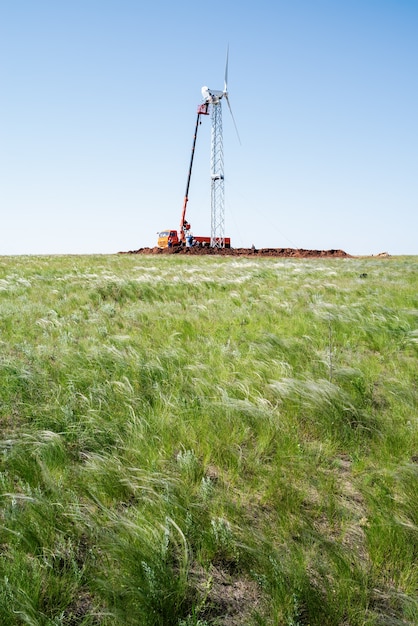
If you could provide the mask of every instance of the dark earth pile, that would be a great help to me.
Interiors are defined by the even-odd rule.
[[[263,248],[259,249],[249,248],[222,248],[224,249],[205,247],[197,247],[167,248],[163,249],[156,247],[152,248],[139,248],[141,249],[125,252],[120,252],[120,254],[160,254],[203,255],[236,256],[279,257],[310,258],[336,258],[349,257],[351,256],[342,250],[312,250],[288,248]]]

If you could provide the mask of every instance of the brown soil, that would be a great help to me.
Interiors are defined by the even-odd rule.
[[[125,252],[120,252],[120,254],[168,254],[195,255],[241,256],[248,257],[282,257],[305,258],[341,258],[352,256],[341,250],[312,250],[288,248],[263,248],[259,249],[249,248],[222,248],[224,249],[206,247],[202,248],[195,247],[189,248],[180,248],[162,249],[156,247],[152,248],[139,248],[141,249]]]
[[[202,599],[200,611],[200,615],[205,621],[198,620],[198,624],[215,623],[221,626],[243,626],[250,623],[252,615],[257,609],[261,609],[263,604],[261,590],[256,582],[239,576],[234,577],[220,567],[211,566],[209,571],[205,572],[201,566],[195,565],[191,572],[191,577],[200,594]]]

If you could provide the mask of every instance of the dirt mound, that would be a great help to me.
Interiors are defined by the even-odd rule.
[[[120,252],[120,254],[176,254],[197,256],[206,255],[226,256],[271,257],[315,258],[339,258],[352,256],[341,250],[312,250],[288,248],[263,248],[259,249],[251,248],[224,248],[198,247],[167,248],[163,249],[156,247],[152,248],[139,248],[141,249],[125,252]]]

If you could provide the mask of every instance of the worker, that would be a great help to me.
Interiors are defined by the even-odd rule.
[[[168,238],[168,248],[172,248],[173,242],[172,238],[170,235]]]
[[[190,233],[188,233],[186,237],[186,247],[192,247],[193,243],[193,235]]]

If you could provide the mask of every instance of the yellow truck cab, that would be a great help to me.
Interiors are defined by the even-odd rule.
[[[157,247],[161,248],[165,248],[173,246],[178,246],[180,243],[178,236],[177,230],[171,230],[167,229],[158,233]],[[171,246],[169,246],[170,240],[171,242]]]

